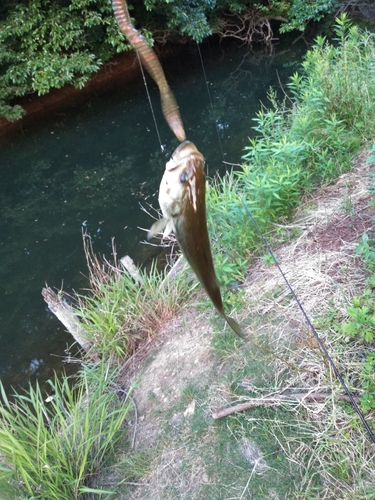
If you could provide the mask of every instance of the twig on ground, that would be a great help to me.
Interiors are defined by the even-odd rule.
[[[323,401],[333,395],[329,393],[314,392],[312,393],[296,393],[285,395],[277,395],[270,397],[252,399],[252,400],[245,403],[230,407],[220,409],[216,411],[212,412],[212,417],[215,419],[223,418],[231,414],[240,412],[257,406],[269,404],[278,404],[284,402],[292,402],[300,400],[312,400],[316,402]],[[344,401],[350,401],[347,395],[338,395],[337,398]],[[358,400],[358,397],[353,399]]]

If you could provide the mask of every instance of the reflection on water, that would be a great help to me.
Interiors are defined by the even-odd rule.
[[[118,255],[130,254],[138,263],[150,256],[150,247],[140,244],[145,234],[137,226],[148,228],[153,221],[139,208],[139,203],[150,203],[157,207],[157,192],[167,159],[178,143],[164,122],[160,109],[159,94],[153,82],[148,83],[164,151],[160,148],[143,83],[140,79],[114,92],[98,97],[84,105],[50,117],[7,139],[0,147],[0,377],[6,387],[24,384],[35,377],[45,379],[51,376],[53,369],[61,369],[63,352],[73,343],[70,336],[48,310],[41,295],[43,283],[69,291],[87,287],[86,270],[81,233],[83,228],[91,234],[94,251],[111,257],[111,238],[115,237]],[[293,52],[279,45],[272,56],[227,45],[222,47],[206,45],[201,50],[208,82],[203,75],[199,54],[194,50],[183,52],[170,63],[164,64],[167,78],[175,93],[187,135],[205,155],[209,174],[213,175],[218,169],[223,173],[221,147],[226,161],[238,163],[251,131],[252,121],[261,101],[265,102],[269,85],[278,86],[278,77],[283,83],[295,68],[305,47],[293,47]],[[206,88],[210,90],[213,109]]]

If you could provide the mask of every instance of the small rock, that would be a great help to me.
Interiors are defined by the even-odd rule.
[[[187,417],[194,414],[195,410],[195,399],[193,399],[189,404],[185,410],[184,412],[184,416]]]

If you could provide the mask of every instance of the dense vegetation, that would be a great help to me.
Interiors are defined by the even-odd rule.
[[[130,48],[117,26],[109,0],[37,0],[23,1],[9,0],[0,10],[0,116],[4,116],[9,120],[17,120],[25,112],[20,106],[12,105],[12,99],[30,92],[44,94],[52,88],[59,88],[69,83],[81,88],[93,73],[115,54]],[[307,3],[301,0],[270,0],[262,3],[251,0],[219,0],[199,0],[193,3],[182,0],[171,2],[164,0],[136,0],[129,5],[135,24],[149,40],[153,38],[165,41],[176,38],[181,41],[188,38],[199,42],[213,33],[219,33],[224,36],[234,36],[250,43],[254,39],[268,39],[273,35],[269,21],[275,19],[284,23],[283,29],[303,29],[309,21],[319,20],[324,14],[334,11],[339,3],[335,0],[323,0]]]
[[[335,25],[335,43],[330,45],[324,37],[318,37],[315,46],[307,53],[302,71],[290,79],[288,96],[281,102],[270,92],[270,108],[261,108],[255,120],[258,138],[250,142],[244,153],[244,167],[209,186],[207,203],[216,269],[223,284],[228,285],[233,279],[243,281],[251,255],[258,246],[258,236],[238,194],[244,199],[264,231],[269,230],[274,222],[289,219],[302,195],[312,192],[318,185],[326,185],[351,168],[351,160],[360,147],[373,140],[375,123],[375,36],[354,26],[343,15]],[[86,373],[78,383],[78,396],[73,397],[68,384],[54,384],[55,398],[51,409],[38,392],[31,391],[29,396],[20,396],[15,407],[3,396],[0,425],[1,491],[11,490],[15,497],[54,498],[82,498],[82,494],[90,491],[90,475],[100,464],[96,456],[90,458],[92,435],[101,421],[101,413],[108,415],[105,421],[116,434],[127,410],[121,413],[116,398],[110,399],[110,377],[101,364],[95,378]],[[299,464],[293,454],[295,498],[316,499],[327,494],[339,499],[344,484],[346,498],[374,498],[373,471],[368,472],[371,460],[368,442],[359,434],[360,424],[349,407],[344,407],[334,424],[325,425],[322,414],[311,423],[304,412],[287,413],[289,429],[285,447],[305,450],[304,463]],[[92,276],[93,289],[90,298],[80,298],[79,309],[83,324],[96,352],[105,359],[124,359],[127,349],[133,347],[139,336],[152,334],[156,330],[155,313],[168,315],[182,306],[175,297],[186,298],[193,285],[183,278],[160,289],[163,275],[157,272],[138,277],[145,283],[144,293],[140,297],[139,284],[112,267],[110,276]],[[364,236],[358,249],[365,262],[369,277],[365,289],[349,304],[346,318],[336,314],[321,319],[335,335],[333,358],[338,359],[355,343],[371,354],[355,358],[355,370],[347,377],[361,396],[360,401],[363,412],[372,412],[375,406],[374,368],[374,248],[368,236]],[[240,432],[255,432],[263,423],[260,414],[255,425],[239,418],[223,423],[222,435],[227,439],[236,439]],[[281,409],[274,430],[272,418],[266,419],[260,439],[265,440],[271,434],[275,442],[280,442]],[[130,458],[122,461],[121,483],[124,477],[143,477],[134,473],[134,462]],[[241,293],[226,292],[226,305],[239,308],[243,306]],[[274,472],[288,450],[278,451],[271,473],[273,487],[282,475]],[[208,426],[201,404],[197,414],[204,424],[200,432],[219,433],[220,427]],[[69,465],[77,463],[76,447],[67,448],[71,442],[80,450],[83,446],[84,460],[79,470],[72,470]],[[324,383],[333,390],[334,381],[328,367],[322,363]],[[229,451],[231,446],[221,443],[215,454],[210,453],[209,462]],[[110,432],[104,428],[98,443],[106,448]],[[242,376],[252,357],[245,354],[240,367]],[[215,339],[222,351],[227,337],[221,333]],[[56,486],[56,477],[66,485],[65,491]],[[198,435],[191,441],[204,442],[206,438]],[[100,458],[104,458],[106,449],[98,447]],[[247,463],[245,484],[249,484],[249,468]],[[29,409],[29,404],[34,406],[37,419]],[[232,468],[238,482],[238,466]],[[95,391],[90,384],[94,381],[99,389]],[[143,323],[133,322],[141,315]],[[253,380],[253,365],[249,376]],[[40,449],[35,461],[37,445]],[[267,357],[267,370],[271,367]]]

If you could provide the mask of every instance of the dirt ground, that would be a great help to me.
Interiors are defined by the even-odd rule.
[[[211,328],[207,318],[200,314],[192,307],[187,307],[182,314],[172,320],[161,334],[148,348],[148,355],[146,361],[143,354],[139,362],[136,354],[131,361],[131,365],[124,372],[125,385],[135,385],[133,396],[137,408],[138,418],[135,443],[135,447],[144,447],[152,445],[159,435],[159,421],[153,415],[157,403],[159,410],[164,411],[171,407],[180,399],[183,389],[189,384],[195,382],[202,385],[207,381],[211,367]],[[172,418],[176,424],[179,417],[184,415],[176,415]]]

